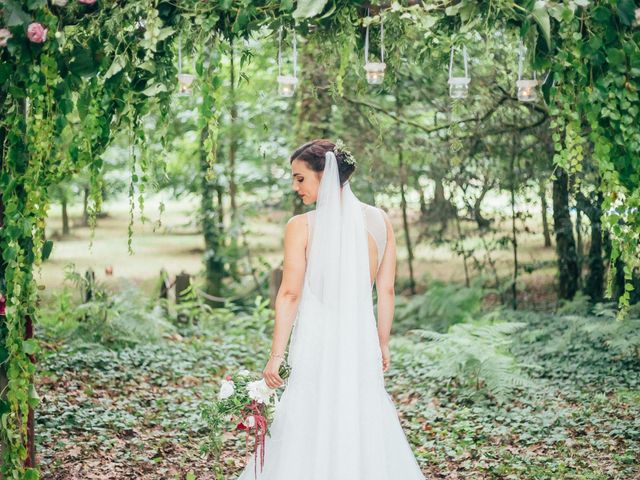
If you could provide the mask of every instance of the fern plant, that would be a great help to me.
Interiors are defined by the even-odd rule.
[[[426,328],[440,332],[446,332],[451,325],[466,322],[476,317],[481,310],[484,293],[481,287],[476,285],[469,287],[453,283],[434,281],[424,294],[414,296],[409,299],[402,297],[397,297],[395,316],[395,321],[397,325],[396,331],[401,333],[408,330],[420,328]]]
[[[425,340],[419,347],[424,355],[432,362],[432,367],[426,371],[426,377],[442,381],[456,381],[461,385],[477,392],[484,391],[500,402],[504,400],[513,392],[520,389],[530,390],[535,384],[524,372],[509,350],[512,335],[527,324],[520,322],[504,322],[494,323],[494,315],[487,315],[476,321],[452,325],[446,333],[424,330],[413,330],[409,333]]]
[[[91,299],[77,306],[72,312],[74,319],[77,323],[75,329],[69,332],[70,337],[101,344],[111,347],[129,346],[135,344],[156,341],[164,335],[175,331],[175,327],[167,320],[163,309],[155,303],[149,301],[139,289],[130,283],[125,283],[120,292],[111,292],[105,285],[86,278],[81,275],[71,265],[67,267],[66,278],[74,283],[76,287],[84,288],[91,288],[92,294]]]
[[[632,310],[630,310],[627,318],[621,320],[617,318],[617,309],[614,304],[596,304],[593,308],[593,316],[589,317],[579,317],[576,321],[580,329],[588,334],[592,341],[596,341],[602,343],[610,350],[623,357],[635,358],[636,360],[640,359],[640,317]]]

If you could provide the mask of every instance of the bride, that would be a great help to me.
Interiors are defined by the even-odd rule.
[[[263,373],[266,384],[273,389],[281,386],[283,381],[278,374],[291,335],[287,357],[291,373],[276,409],[265,444],[264,466],[256,468],[255,457],[251,457],[238,480],[258,479],[263,480],[425,480],[401,426],[394,403],[385,388],[383,371],[388,370],[390,362],[389,341],[394,309],[394,287],[396,255],[394,234],[387,214],[380,209],[360,202],[351,190],[349,179],[356,167],[354,157],[342,146],[321,138],[302,145],[290,157],[294,189],[306,205],[316,203],[316,209],[291,218],[285,227],[283,279],[276,300],[276,312],[271,354]],[[372,290],[374,282],[378,293],[378,319],[374,316]]]

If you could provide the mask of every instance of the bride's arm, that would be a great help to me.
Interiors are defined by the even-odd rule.
[[[386,224],[387,240],[385,251],[376,278],[376,288],[378,297],[377,304],[377,323],[378,335],[383,357],[383,370],[387,370],[390,362],[389,347],[389,343],[394,312],[395,298],[396,249],[395,237],[391,223],[387,214],[383,210],[383,216]]]
[[[283,274],[282,281],[275,300],[275,323],[272,342],[271,353],[279,355],[284,355],[297,311],[301,293],[306,265],[305,253],[307,232],[306,220],[304,215],[296,215],[289,220],[285,228]],[[283,358],[271,357],[262,373],[269,388],[275,388],[281,385],[283,381],[278,374],[278,370]]]

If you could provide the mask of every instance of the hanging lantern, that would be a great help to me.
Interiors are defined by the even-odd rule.
[[[298,81],[296,77],[291,75],[280,75],[277,77],[278,85],[278,94],[283,97],[291,97],[294,95],[297,82]]]
[[[192,87],[191,86],[195,78],[194,74],[190,74],[178,73],[178,80],[179,84],[178,93],[181,96],[187,96],[191,95],[192,91]]]
[[[178,55],[178,72],[177,76],[178,82],[178,96],[190,96],[192,93],[192,84],[195,78],[193,74],[182,73],[182,61],[181,40],[181,36],[179,36]]]
[[[369,34],[370,24],[367,25],[365,33],[365,63],[364,68],[366,72],[366,76],[368,84],[382,84],[384,79],[384,73],[386,66],[384,62],[384,29],[383,18],[381,15],[380,32],[380,62],[369,62]],[[370,15],[368,11],[366,15]]]
[[[525,47],[521,45],[519,52],[518,79],[516,83],[517,89],[517,97],[519,101],[528,102],[536,101],[538,97],[537,92],[538,81],[537,80],[535,70],[533,73],[533,79],[522,79],[522,75],[525,52]]]
[[[278,94],[283,97],[291,97],[294,95],[296,86],[298,82],[297,75],[297,55],[296,36],[294,31],[292,35],[292,57],[293,75],[282,75],[282,26],[279,31],[278,44],[278,75],[277,79],[278,85]]]
[[[463,45],[462,49],[464,66],[464,77],[454,77],[453,74],[454,47],[452,46],[450,55],[449,76],[448,83],[450,87],[450,98],[465,98],[468,96],[470,79],[468,72],[468,58],[466,48],[467,47]]]

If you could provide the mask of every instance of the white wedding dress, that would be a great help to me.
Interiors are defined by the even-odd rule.
[[[337,162],[334,153],[328,151],[320,186],[316,210],[307,213],[309,232],[307,263],[302,293],[289,347],[288,361],[292,369],[276,409],[265,444],[263,469],[252,453],[238,480],[415,480],[425,480],[402,429],[394,403],[385,388],[381,353],[373,307],[369,260],[369,233],[375,242],[379,267],[386,247],[386,225],[380,211],[359,201],[350,189],[349,181],[340,189]]]

